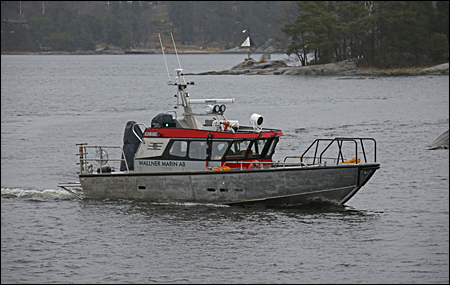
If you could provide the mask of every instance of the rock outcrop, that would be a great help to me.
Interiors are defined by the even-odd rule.
[[[431,75],[440,74],[444,74],[448,75],[449,73],[449,63],[445,63],[443,64],[437,65],[432,67],[420,70],[417,74],[424,75],[430,74]]]
[[[449,147],[449,130],[447,130],[447,131],[440,135],[429,147],[430,150],[443,149],[448,149]]]
[[[194,75],[238,75],[242,74],[255,75],[324,75],[334,75],[352,71],[356,71],[357,67],[356,61],[350,60],[320,65],[314,65],[295,67],[289,66],[282,61],[278,60],[258,63],[252,59],[246,59],[244,62],[237,65],[228,70],[216,71],[212,71],[197,73]]]
[[[215,71],[210,71],[198,73],[186,73],[186,75],[239,75],[243,74],[252,75],[314,75],[337,76],[381,76],[404,75],[449,75],[449,62],[432,67],[424,69],[399,72],[380,71],[372,69],[358,69],[357,67],[358,59],[352,60],[346,60],[338,62],[318,65],[296,66],[289,66],[282,61],[278,60],[258,63],[252,59],[247,59],[243,62],[233,67],[229,70]]]

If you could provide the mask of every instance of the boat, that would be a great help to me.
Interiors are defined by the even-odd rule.
[[[189,202],[234,205],[295,206],[317,201],[343,205],[355,195],[370,179],[381,165],[376,162],[376,141],[372,138],[340,137],[314,140],[306,150],[277,161],[273,160],[274,153],[283,136],[282,130],[263,127],[264,117],[258,113],[251,114],[249,125],[241,125],[238,120],[227,119],[225,115],[227,105],[235,102],[235,98],[223,99],[192,99],[186,89],[196,83],[184,79],[181,67],[176,70],[176,80],[168,83],[176,88],[176,109],[155,114],[150,126],[132,121],[126,123],[122,146],[92,145],[77,142],[80,168],[78,174],[79,182],[59,183],[59,187],[82,199],[129,199],[161,203],[174,202]],[[194,106],[202,104],[205,110],[194,112]],[[109,152],[117,152],[116,158],[110,159]],[[205,122],[199,122],[203,116]]]
[[[448,130],[442,134],[436,139],[433,142],[429,147],[429,150],[446,149],[450,148],[449,147],[449,130]]]

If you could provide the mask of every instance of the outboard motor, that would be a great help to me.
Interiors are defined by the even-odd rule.
[[[137,150],[141,142],[136,136],[133,132],[133,125],[137,122],[133,121],[129,121],[126,125],[124,133],[123,143],[123,151],[125,155],[129,170],[134,170],[134,157]],[[134,128],[137,135],[138,135],[141,139],[143,135],[141,130],[138,125],[135,125]],[[120,171],[126,171],[127,169],[125,161],[121,160]],[[121,159],[124,159],[123,154]]]

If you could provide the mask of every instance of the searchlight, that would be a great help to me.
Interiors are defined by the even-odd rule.
[[[258,131],[262,129],[262,125],[264,120],[262,115],[260,115],[255,113],[251,116],[250,121],[250,126],[251,126],[256,130]]]

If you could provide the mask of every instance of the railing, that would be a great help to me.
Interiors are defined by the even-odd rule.
[[[240,170],[253,168],[254,169],[259,169],[264,167],[264,165],[271,165],[274,163],[271,161],[227,161],[223,164],[222,169],[226,167],[224,166],[229,166],[226,164],[232,165],[239,164],[240,166]],[[243,166],[245,166],[246,165],[245,169]],[[230,169],[234,169],[232,168],[230,167]],[[252,165],[252,167],[249,166]]]
[[[360,149],[364,159],[365,164],[368,162],[364,145],[364,141],[372,141],[374,145],[373,148],[373,156],[374,154],[373,162],[376,162],[376,143],[375,139],[371,138],[336,138],[332,139],[316,139],[307,149],[300,158],[302,162],[305,156],[312,147],[315,146],[315,149],[312,164],[315,164],[316,160],[318,160],[318,165],[322,164],[322,160],[328,158],[322,157],[324,153],[329,150],[330,146],[336,143],[338,148],[338,154],[336,159],[335,157],[335,161],[337,165],[340,163],[344,163],[343,144],[346,141],[355,143],[355,149],[353,157],[356,164],[359,163],[358,154],[358,149]],[[328,145],[323,149],[318,157],[319,146],[319,142],[329,141]]]
[[[265,167],[263,166],[279,167],[300,166],[308,166],[307,164],[302,162],[298,163],[292,162],[293,163],[289,162],[283,161],[285,162],[273,161],[226,161],[221,168],[222,169],[229,165],[234,165],[238,164],[240,170],[249,169],[262,169]],[[230,170],[232,169],[236,170],[236,168],[231,168],[230,166]],[[251,165],[252,167],[249,166]]]
[[[93,173],[93,166],[90,162],[96,161],[99,165],[99,169],[98,171],[100,174],[104,172],[103,165],[110,161],[120,161],[120,162],[124,161],[127,169],[127,173],[129,173],[129,169],[125,154],[121,146],[88,146],[87,143],[80,143],[76,146],[79,146],[79,151],[78,155],[80,156],[80,163],[76,163],[80,165],[80,173],[83,174],[89,173]],[[123,158],[119,159],[109,159],[108,155],[105,149],[120,149]],[[99,153],[100,155],[93,158],[88,158],[88,153],[87,149],[96,149],[96,153]],[[104,152],[107,155],[104,158]]]
[[[315,165],[315,161],[314,157],[298,156],[286,156],[282,164],[283,166],[283,167],[291,165],[310,166]],[[299,159],[299,163],[289,163],[285,162],[289,159],[293,159],[291,158],[298,159]],[[322,157],[322,159],[324,159],[333,160],[335,163],[337,159],[336,158],[328,157]],[[309,161],[312,160],[312,161],[310,164]]]
[[[373,162],[376,163],[376,141],[372,138],[335,138],[333,139],[316,139],[306,150],[301,156],[286,156],[283,161],[273,161],[268,162],[260,161],[228,161],[223,164],[222,168],[229,165],[240,165],[241,170],[250,168],[249,166],[245,167],[245,165],[249,165],[251,164],[256,165],[255,169],[264,168],[264,166],[269,165],[273,167],[290,167],[297,166],[301,167],[312,166],[326,166],[328,161],[339,166],[340,163],[353,163],[358,164],[362,160],[358,158],[358,151],[362,154],[363,163],[368,163],[368,159],[364,142],[370,141],[373,142]],[[344,142],[350,142],[354,144],[354,153],[352,150],[350,160],[344,161]],[[330,152],[330,148],[333,144],[337,146],[337,157],[325,157],[324,154]],[[329,142],[323,149],[319,149],[319,144],[322,142]],[[314,149],[314,154],[311,156],[306,156],[310,150]],[[299,162],[287,162],[288,159],[299,159]]]
[[[143,141],[139,135],[135,132],[135,126],[138,125],[136,126],[143,125],[144,127],[144,132],[148,127],[143,123],[135,123],[134,125],[133,123],[132,130],[134,135],[138,138],[141,143],[143,142]]]

